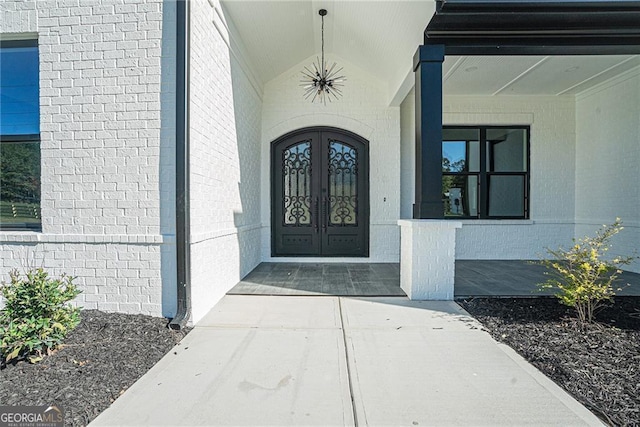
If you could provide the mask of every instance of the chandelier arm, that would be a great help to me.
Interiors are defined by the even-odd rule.
[[[305,100],[311,98],[312,104],[317,99],[325,105],[329,102],[342,96],[342,92],[337,86],[342,86],[345,80],[345,76],[334,77],[343,71],[341,66],[339,69],[336,61],[329,67],[326,61],[324,49],[325,45],[324,34],[324,18],[327,13],[326,9],[320,9],[319,14],[321,17],[321,56],[316,58],[309,67],[305,66],[301,72],[302,76],[300,82],[304,90],[304,95]]]

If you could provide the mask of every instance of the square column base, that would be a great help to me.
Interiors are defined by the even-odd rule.
[[[400,277],[401,287],[411,300],[454,300],[455,253],[455,245],[456,229],[462,228],[462,222],[445,220],[398,220],[401,231]]]

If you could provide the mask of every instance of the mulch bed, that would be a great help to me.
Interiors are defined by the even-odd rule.
[[[147,316],[106,313],[95,310],[82,310],[81,322],[75,330],[70,333],[61,349],[34,365],[24,361],[7,365],[0,370],[0,405],[59,405],[65,410],[65,425],[86,425],[104,410],[121,394],[145,373],[187,334],[189,330],[175,331],[168,329],[166,319]]]
[[[572,309],[562,305],[555,298],[522,298],[496,299],[476,298],[459,301],[460,305],[483,324],[486,329],[495,339],[508,345],[572,395],[594,413],[604,422],[611,425],[640,425],[640,297],[617,297],[614,304],[601,310],[597,316],[597,323],[582,325],[575,319]]]

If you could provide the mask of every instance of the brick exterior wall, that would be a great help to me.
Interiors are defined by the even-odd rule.
[[[613,254],[639,255],[640,241],[640,180],[640,97],[640,67],[636,68],[591,89],[577,96],[576,106],[577,128],[576,163],[576,237],[580,238],[586,235],[592,235],[596,229],[604,224],[611,224],[616,217],[621,217],[625,228],[614,240]],[[628,270],[640,273],[640,261],[636,261]]]
[[[11,269],[42,265],[53,274],[65,273],[75,276],[82,291],[76,302],[86,308],[173,317],[175,310],[175,1],[154,0],[114,0],[88,3],[81,0],[0,1],[0,38],[37,38],[39,42],[42,173],[42,232],[0,232],[0,278],[6,280]],[[288,259],[270,257],[270,142],[287,132],[307,126],[333,126],[355,132],[370,141],[370,258],[334,258],[329,261],[368,262],[398,262],[400,248],[398,218],[410,218],[413,199],[414,143],[413,92],[400,107],[388,105],[388,86],[342,58],[336,58],[348,79],[343,99],[325,106],[304,100],[299,86],[300,70],[316,57],[308,58],[262,86],[236,32],[217,0],[191,0],[191,231],[193,322],[197,321],[236,283],[261,261]],[[619,241],[623,252],[633,252],[640,237],[638,176],[640,119],[640,76],[637,69],[575,97],[445,97],[444,124],[490,125],[531,124],[531,220],[521,221],[465,221],[455,241],[457,259],[514,259],[539,258],[547,247],[556,247],[621,215],[629,229]],[[329,259],[295,258],[299,261],[325,261]],[[640,272],[640,263],[631,268]]]
[[[191,228],[193,321],[197,322],[225,293],[260,262],[260,145],[261,118],[262,110],[261,87],[253,76],[251,65],[247,61],[241,41],[235,34],[231,22],[227,22],[218,1],[202,1],[191,1]]]
[[[530,125],[531,129],[530,220],[463,220],[463,228],[457,231],[456,259],[537,259],[546,254],[545,247],[553,248],[571,241],[574,236],[576,151],[575,134],[575,101],[573,97],[520,96],[516,97],[504,96],[489,97],[473,96],[450,96],[444,98],[443,113],[444,125]],[[413,90],[401,105],[403,115],[402,140],[403,165],[402,212],[404,217],[410,217],[414,194],[413,175],[415,170],[413,163],[415,135],[414,128]]]
[[[163,52],[172,41],[162,36],[172,32],[162,26],[164,14],[171,14],[171,5],[164,11],[162,0],[94,2],[68,0],[32,1],[4,0],[0,5],[0,32],[3,38],[37,38],[39,43],[40,69],[40,111],[42,166],[42,233],[0,232],[0,274],[5,280],[10,269],[35,265],[45,267],[54,274],[64,272],[75,277],[83,292],[76,301],[86,308],[157,315],[172,315],[173,305],[167,300],[163,307],[161,267],[162,254],[171,254],[174,237],[169,214],[165,214],[171,203],[170,179],[160,178],[161,167],[168,169],[162,176],[172,176],[169,157],[172,120],[164,121],[173,107],[160,95],[162,87],[170,89],[171,63]]]
[[[337,61],[344,68],[343,72],[347,79],[344,89],[344,96],[339,101],[327,104],[313,103],[303,98],[303,91],[299,84],[301,70],[315,60],[315,56],[306,59],[271,81],[265,84],[262,127],[262,260],[271,260],[270,200],[270,145],[272,141],[289,132],[300,128],[312,126],[331,126],[352,131],[369,141],[370,167],[370,258],[320,258],[326,262],[399,262],[399,229],[397,225],[400,208],[400,115],[399,107],[388,106],[388,89],[385,84],[358,67],[341,58],[334,58],[328,55],[327,62]],[[298,262],[311,262],[321,260],[317,258],[288,258]],[[272,260],[288,260],[279,257]]]

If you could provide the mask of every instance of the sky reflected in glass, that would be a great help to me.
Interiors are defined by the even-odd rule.
[[[39,125],[39,80],[38,47],[1,47],[0,52],[0,135],[38,134],[40,132]]]

